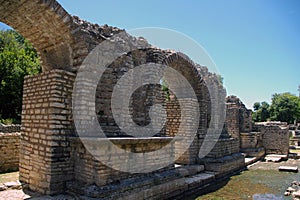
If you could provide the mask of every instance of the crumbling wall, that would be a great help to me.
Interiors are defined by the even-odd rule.
[[[251,110],[247,109],[246,107],[237,96],[229,96],[227,97],[226,98],[226,122],[225,122],[227,130],[230,135],[235,138],[240,139],[240,133],[244,132],[248,132],[252,131],[252,119]]]
[[[287,123],[283,122],[262,122],[258,123],[255,123],[254,128],[254,129],[260,131],[262,136],[263,146],[266,150],[266,154],[277,154],[288,155],[289,149],[289,131]]]
[[[79,143],[74,142],[71,138],[78,136],[74,127],[74,123],[72,107],[72,94],[75,77],[81,65],[89,53],[100,43],[119,33],[124,33],[124,30],[106,25],[101,26],[84,21],[70,15],[55,0],[33,1],[29,0],[19,1],[10,1],[0,0],[0,20],[13,27],[34,45],[42,61],[43,73],[35,76],[25,78],[24,87],[22,119],[22,134],[20,138],[20,181],[29,184],[30,189],[43,193],[52,194],[61,192],[65,190],[67,182],[78,179],[91,183],[90,179],[101,185],[128,176],[107,168],[103,170],[103,165],[93,159],[87,150]],[[137,90],[132,98],[130,106],[133,118],[137,124],[144,126],[149,122],[148,110],[153,103],[161,103],[167,110],[167,123],[158,136],[172,136],[180,134],[182,141],[174,143],[175,155],[183,155],[175,161],[182,164],[196,164],[200,147],[209,127],[216,128],[218,120],[216,113],[210,113],[213,107],[224,103],[223,99],[216,104],[212,104],[225,94],[225,90],[218,80],[217,76],[208,72],[207,68],[195,64],[185,55],[172,51],[166,51],[152,47],[144,39],[127,36],[137,43],[145,44],[147,48],[124,53],[109,66],[101,78],[97,86],[95,105],[91,103],[95,107],[98,120],[107,137],[130,137],[117,127],[111,112],[111,100],[112,90],[120,78],[129,70],[146,63],[157,63],[166,65],[176,70],[188,80],[196,95],[199,106],[199,126],[191,144],[186,140],[188,131],[179,132],[175,129],[182,123],[180,115],[176,112],[173,116],[172,111],[179,109],[175,98],[168,103],[157,85],[145,86],[141,91]],[[190,115],[195,108],[195,102],[191,102],[189,97],[182,102],[188,104],[188,108],[183,115],[187,116],[182,129],[189,130],[195,119]],[[160,148],[165,144],[165,140],[158,143],[143,144],[148,151]],[[236,149],[234,145],[224,143],[219,143],[229,146],[229,151],[222,149],[221,154],[233,153]],[[137,148],[145,148],[134,143],[124,147],[129,151],[133,151]],[[211,82],[216,93],[221,90],[221,94],[210,93],[208,86]],[[79,114],[84,118],[93,119],[85,111]],[[187,150],[182,148],[179,142],[190,145]],[[179,77],[171,77],[170,82],[177,82]],[[81,94],[85,98],[90,98],[83,89]],[[115,41],[124,41],[123,38],[115,38]],[[89,86],[91,80],[86,80],[85,84]],[[149,95],[140,97],[143,92]],[[186,88],[180,88],[184,93]],[[88,101],[82,101],[83,105]],[[161,156],[169,156],[169,153]],[[142,106],[145,101],[146,105]]]
[[[12,125],[13,126],[7,125],[9,126],[5,126],[5,129],[1,128],[4,126],[0,126],[1,127],[0,132],[0,173],[6,172],[17,171],[19,168],[19,146],[20,146],[19,142],[20,134],[20,129],[19,131],[20,126]]]

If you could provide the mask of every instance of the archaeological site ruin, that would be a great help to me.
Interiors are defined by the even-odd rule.
[[[260,158],[267,154],[280,154],[287,155],[289,151],[289,132],[286,124],[278,123],[253,123],[250,110],[235,96],[226,96],[226,92],[216,74],[210,73],[207,68],[194,63],[186,55],[174,51],[155,48],[144,39],[132,37],[121,29],[105,25],[92,24],[69,14],[54,0],[0,0],[0,21],[14,28],[34,45],[42,61],[43,72],[37,75],[26,77],[24,84],[22,114],[22,127],[0,127],[0,172],[19,169],[21,184],[31,190],[45,194],[58,194],[67,190],[78,194],[101,199],[168,199],[196,191],[215,180],[245,167],[245,156]],[[160,84],[150,84],[141,86],[134,91],[129,100],[129,111],[133,122],[140,127],[147,127],[151,122],[153,112],[160,117],[166,115],[166,120],[163,128],[150,136],[140,132],[141,136],[124,131],[119,125],[126,122],[118,122],[112,109],[113,90],[124,75],[139,66],[153,63],[154,66],[164,65],[179,72],[189,83],[194,91],[197,103],[188,95],[180,100],[177,93],[163,91]],[[129,41],[129,52],[119,54],[95,82],[88,78],[79,76],[80,73],[95,74],[93,69],[84,66],[93,65],[84,61],[100,43],[112,40],[119,42]],[[105,134],[100,136],[95,128],[88,121],[96,122]],[[172,89],[172,84],[178,82],[178,77],[169,76],[168,84]],[[166,113],[151,109],[159,103]],[[194,136],[186,133],[194,127],[195,121],[197,126]],[[213,145],[204,146],[210,151],[202,155],[204,143]],[[186,88],[178,88],[174,85],[175,90],[180,91],[185,95]],[[88,92],[91,87],[95,98],[91,100]],[[192,118],[195,111],[199,112],[198,118]],[[120,106],[119,112],[128,112]],[[98,49],[104,54],[108,49]],[[214,138],[215,130],[221,131]],[[81,80],[80,84],[75,84],[76,80]],[[80,99],[75,102],[74,97]],[[127,87],[125,83],[121,86]]]

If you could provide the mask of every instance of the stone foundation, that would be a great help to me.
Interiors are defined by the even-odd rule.
[[[139,171],[137,164],[143,164],[145,168],[149,168],[150,172],[152,167],[156,168],[157,161],[161,160],[161,164],[165,160],[175,160],[174,150],[173,146],[166,150],[164,155],[146,156],[145,153],[160,149],[169,143],[173,139],[165,137],[166,138],[97,138],[70,138],[72,164],[74,167],[74,178],[75,182],[80,182],[87,185],[91,184],[95,184],[98,186],[103,186],[107,184],[119,182],[122,180],[134,177],[143,177],[148,175],[136,173],[135,174],[119,171],[105,165],[100,161],[114,160],[114,166],[117,166],[121,169],[127,169],[127,167],[135,171]],[[144,163],[136,163],[136,161],[130,161],[130,155],[120,155],[116,152],[113,152],[113,150],[110,146],[106,144],[107,140],[111,142],[119,148],[121,148],[126,151],[141,154],[141,159]],[[166,170],[174,168],[174,164],[172,163],[166,167],[159,169],[162,170]],[[84,140],[84,144],[89,145],[92,152],[90,152],[83,146],[82,140]],[[142,154],[141,152],[146,152]]]
[[[220,138],[216,143],[216,144],[212,150],[206,157],[209,158],[220,158],[227,155],[231,155],[239,152],[239,143],[237,139],[235,138]]]
[[[240,147],[240,152],[244,153],[246,156],[251,157],[255,157],[260,158],[264,156],[265,154],[265,149],[263,146],[263,138],[261,133],[259,132],[251,132],[249,133],[241,133],[240,136],[240,143],[241,149]]]
[[[205,165],[205,169],[208,171],[210,171],[215,172],[217,177],[227,175],[225,174],[230,174],[230,173],[241,169],[245,167],[245,157],[240,153],[235,153],[235,154],[224,156],[220,158],[206,158],[202,159],[202,163]]]

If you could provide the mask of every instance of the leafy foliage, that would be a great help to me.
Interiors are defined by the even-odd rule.
[[[290,123],[294,123],[295,120],[299,120],[300,118],[300,98],[296,96],[289,93],[285,93],[281,94],[274,94],[272,100],[272,104],[270,107],[271,120],[285,121],[286,122]]]
[[[21,112],[22,100],[22,96],[24,76],[38,73],[41,71],[41,67],[39,59],[35,50],[31,44],[20,34],[13,30],[9,30],[5,31],[0,31],[0,118],[5,119],[9,119],[20,120]]]
[[[267,102],[258,103],[260,102],[258,102],[254,103],[253,107],[254,111],[252,117],[255,122],[260,122],[269,120],[286,122],[291,123],[289,124],[294,123],[294,121],[300,120],[300,98],[296,96],[289,93],[284,93],[280,94],[274,94],[272,98],[272,102],[270,106]]]
[[[252,117],[255,122],[259,122],[266,121],[269,119],[270,115],[269,109],[270,105],[266,102],[260,102],[262,103],[257,102],[255,103],[254,104],[253,108],[255,112],[253,113]]]
[[[164,80],[166,79],[162,79],[161,82],[161,90],[165,93],[166,97],[166,100],[170,100],[170,93],[168,85],[166,81]]]

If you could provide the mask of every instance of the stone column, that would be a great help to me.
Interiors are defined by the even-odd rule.
[[[61,70],[52,70],[33,76],[26,77],[24,83],[22,118],[22,126],[20,142],[20,181],[28,185],[31,190],[40,192],[46,194],[54,194],[64,191],[66,182],[73,178],[73,169],[70,163],[70,153],[69,136],[73,134],[72,127],[71,102],[72,91],[75,74]]]

